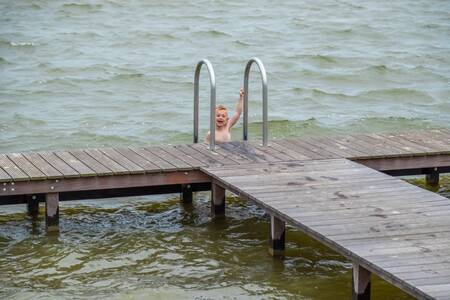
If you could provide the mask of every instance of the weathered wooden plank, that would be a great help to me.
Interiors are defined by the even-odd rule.
[[[273,157],[278,161],[289,161],[293,160],[293,158],[285,153],[281,151],[278,150],[272,146],[272,144],[265,146],[260,145],[260,142],[254,141],[249,141],[248,143],[252,146],[261,151],[265,153],[269,154]]]
[[[410,156],[406,157],[393,157],[361,159],[356,159],[355,161],[366,166],[376,170],[384,171],[407,170],[412,170],[425,168],[444,167],[450,166],[450,155],[427,155],[429,156],[417,157]]]
[[[423,146],[433,149],[433,152],[447,153],[450,152],[450,141],[446,141],[446,139],[439,135],[436,136],[433,132],[401,132],[403,133],[398,133],[398,135],[410,141]]]
[[[279,161],[279,159],[252,146],[250,143],[246,142],[232,142],[224,144],[224,146],[228,146],[230,147],[228,152],[231,153],[237,153],[242,155],[250,160],[257,162],[270,162]]]
[[[310,159],[321,159],[324,157],[323,156],[302,147],[300,147],[294,143],[292,139],[290,140],[276,140],[271,142],[271,144],[277,144],[284,148],[284,149],[288,149],[292,152],[289,153],[289,155],[296,153],[302,157],[307,157]]]
[[[362,142],[366,142],[368,145],[372,145],[374,152],[376,148],[381,154],[382,152],[382,156],[392,156],[407,155],[411,155],[411,151],[403,149],[396,144],[387,139],[385,139],[379,136],[371,136],[364,134],[359,134],[356,136],[352,136]]]
[[[311,137],[307,136],[308,137],[303,137],[302,136],[301,141],[309,145],[318,149],[322,149],[322,150],[332,154],[337,157],[341,157],[343,158],[350,157],[353,155],[349,155],[349,150],[345,151],[335,144],[334,145],[330,144],[326,138]],[[362,154],[358,152],[358,155]]]
[[[145,159],[165,171],[176,170],[178,170],[176,166],[168,162],[156,155],[151,152],[150,152],[143,148],[132,148],[133,151],[144,158]]]
[[[10,160],[15,163],[15,165],[19,166],[21,170],[27,174],[31,181],[32,180],[39,180],[46,179],[46,178],[45,174],[38,169],[21,154],[19,153],[13,153],[7,155]]]
[[[229,143],[221,143],[216,145],[215,153],[216,152],[232,160],[236,163],[232,165],[241,164],[246,164],[255,162],[256,161],[252,158],[245,156],[245,154],[234,151],[235,148],[231,142]]]
[[[105,148],[107,149],[99,149],[102,153],[127,170],[127,173],[134,174],[141,174],[145,172],[143,168],[136,164],[120,153],[118,152],[114,149],[110,148]]]
[[[376,134],[384,138],[391,140],[395,143],[399,145],[404,149],[409,149],[415,153],[416,154],[420,154],[424,153],[424,154],[433,152],[433,149],[429,147],[412,142],[401,135],[397,134]]]
[[[204,154],[203,153],[191,148],[187,145],[175,145],[174,147],[187,155],[189,155],[200,161],[205,165],[210,167],[211,166],[222,166],[222,163],[221,163],[215,159],[212,159],[211,157]]]
[[[79,173],[81,177],[85,177],[96,176],[97,174],[96,172],[86,165],[72,154],[66,151],[58,151],[54,153],[57,156],[68,165]]]
[[[24,172],[7,157],[6,154],[0,154],[0,167],[11,177],[13,181],[23,181],[30,180],[29,176]]]
[[[114,174],[112,170],[102,164],[95,159],[86,152],[82,150],[72,150],[74,151],[70,151],[70,153],[86,166],[87,166],[95,172],[97,176],[101,176],[112,175]]]
[[[174,146],[170,145],[171,146],[161,146],[160,148],[172,155],[182,160],[188,164],[193,168],[197,169],[202,166],[206,166],[206,164],[192,156],[181,151]]]
[[[347,135],[343,136],[331,136],[327,137],[329,140],[339,144],[344,147],[351,148],[355,149],[363,154],[355,156],[360,157],[384,156],[385,152],[384,149],[379,149],[371,144],[364,141],[365,140],[358,139],[359,135]]]
[[[130,174],[130,171],[97,149],[89,149],[83,151],[99,163],[115,174],[117,175],[124,174]]]
[[[169,163],[177,168],[177,170],[191,170],[192,166],[189,164],[165,151],[161,148],[156,146],[157,147],[145,147],[144,149],[149,152],[150,152]]]
[[[338,158],[339,156],[334,153],[329,152],[315,145],[311,145],[308,143],[300,139],[293,139],[291,140],[287,140],[287,142],[291,144],[295,147],[301,151],[306,151],[307,155],[312,157],[316,159],[323,159]]]
[[[141,156],[129,148],[115,148],[116,151],[126,157],[126,158],[134,163],[143,169],[146,173],[159,172],[163,169],[160,167]]]
[[[399,137],[394,135],[379,133],[376,134],[372,133],[367,135],[378,140],[383,140],[384,143],[389,144],[397,148],[397,149],[401,149],[404,153],[407,153],[411,155],[426,155],[429,151],[415,144],[402,139]]]
[[[207,145],[205,144],[192,144],[187,146],[190,147],[195,150],[212,159],[217,161],[221,164],[230,165],[237,165],[238,163],[223,155],[216,151],[211,151],[209,150]]]
[[[63,174],[56,169],[39,155],[38,153],[24,153],[23,156],[35,166],[45,175],[47,179],[51,179],[62,178]]]
[[[296,151],[290,149],[290,147],[286,147],[283,142],[280,140],[274,140],[269,142],[269,147],[274,149],[292,158],[292,160],[307,160],[311,159],[311,158],[307,156]]]
[[[12,180],[11,176],[5,171],[3,170],[1,166],[0,167],[0,182],[8,182]]]
[[[57,170],[66,178],[80,177],[80,174],[52,152],[38,152],[37,154],[41,157],[55,169]]]

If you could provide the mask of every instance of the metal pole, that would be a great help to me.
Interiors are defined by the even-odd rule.
[[[245,90],[243,108],[244,112],[243,121],[243,140],[248,140],[248,96],[249,76],[251,67],[253,63],[257,63],[261,76],[262,81],[263,115],[263,146],[267,146],[268,142],[268,88],[266,71],[264,66],[260,59],[253,57],[248,62],[245,69],[244,82],[244,92]]]
[[[199,119],[199,85],[200,73],[202,65],[205,64],[208,70],[210,82],[210,147],[209,145],[210,150],[215,150],[215,119],[216,97],[216,88],[215,73],[212,65],[209,60],[203,58],[197,65],[195,70],[194,87],[194,122],[193,126],[194,132],[194,143],[198,143]]]

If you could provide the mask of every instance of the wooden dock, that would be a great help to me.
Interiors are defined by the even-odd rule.
[[[218,145],[213,153],[203,144],[179,145],[0,154],[0,204],[27,203],[29,213],[35,216],[40,201],[46,202],[46,223],[49,231],[58,230],[59,214],[59,201],[180,192],[184,201],[192,201],[192,191],[212,190],[211,207],[213,215],[222,215],[225,210],[225,190],[230,190],[264,207],[271,216],[270,252],[274,255],[283,254],[285,223],[289,223],[347,257],[353,264],[353,299],[370,299],[370,274],[374,273],[419,299],[450,299],[450,201],[446,198],[411,185],[388,175],[426,174],[428,182],[436,184],[439,180],[439,174],[450,172],[450,129],[436,129],[393,134],[366,134],[330,137],[308,137],[270,141],[267,147],[260,146],[258,142],[235,142]]]

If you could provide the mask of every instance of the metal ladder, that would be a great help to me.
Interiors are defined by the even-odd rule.
[[[198,143],[199,119],[199,86],[200,74],[202,66],[206,65],[208,70],[210,82],[210,132],[209,149],[214,152],[215,146],[215,119],[216,97],[216,84],[214,68],[208,59],[203,59],[196,65],[194,81],[194,118],[193,122],[194,138],[194,143]],[[265,68],[260,59],[253,57],[247,62],[244,77],[244,92],[245,90],[243,106],[243,140],[248,141],[248,95],[249,77],[252,64],[256,63],[260,72],[262,81],[263,121],[263,146],[267,146],[268,142],[268,91],[267,76]]]

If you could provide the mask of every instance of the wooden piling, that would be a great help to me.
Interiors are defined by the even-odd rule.
[[[285,222],[273,215],[271,215],[270,224],[269,248],[269,253],[273,256],[284,256],[285,244]]]
[[[180,197],[182,203],[192,203],[193,198],[193,194],[192,190],[191,185],[187,184],[183,184],[182,186],[181,184],[182,189]]]
[[[211,212],[212,216],[216,217],[219,216],[223,216],[225,213],[225,189],[218,185],[214,183],[212,183],[211,188]]]
[[[439,171],[438,173],[437,168],[433,168],[430,173],[426,175],[426,182],[428,185],[435,186],[439,184]]]
[[[360,266],[359,264],[353,263],[352,289],[352,300],[370,300],[371,288],[371,272]]]
[[[27,211],[28,215],[34,219],[38,217],[39,211],[39,200],[36,195],[28,195],[26,196],[27,204]]]
[[[46,196],[46,203],[45,207],[46,217],[46,224],[47,232],[52,232],[59,231],[59,193],[47,193]]]

